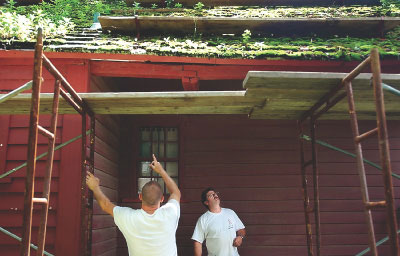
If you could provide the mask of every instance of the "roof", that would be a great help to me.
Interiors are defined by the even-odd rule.
[[[346,75],[345,73],[305,72],[259,71],[250,71],[242,84],[247,91],[220,91],[216,92],[206,91],[180,92],[153,92],[83,93],[79,94],[96,114],[245,114],[254,119],[299,119],[303,113],[313,106],[322,96],[329,92],[331,88],[338,86]],[[359,75],[353,82],[353,87],[359,119],[375,119],[375,110],[370,83],[371,74],[364,74]],[[29,114],[30,94],[21,94],[7,101],[0,109],[0,114]],[[400,119],[400,97],[386,93],[385,98],[386,113],[388,119]],[[348,119],[347,102],[343,100],[321,117],[325,119]],[[390,74],[381,74],[382,81],[400,90],[400,75]],[[41,96],[41,113],[50,113],[52,94],[44,92]],[[63,100],[60,105],[60,113],[76,113]]]

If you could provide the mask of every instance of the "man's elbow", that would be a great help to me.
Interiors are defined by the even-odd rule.
[[[178,201],[179,201],[181,197],[181,193],[179,189],[177,189],[171,193],[171,198],[176,199]]]

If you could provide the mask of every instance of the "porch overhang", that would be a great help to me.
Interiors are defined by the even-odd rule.
[[[79,93],[78,95],[85,101],[95,114],[248,114],[254,106],[261,104],[265,100],[257,98],[251,98],[245,97],[245,91],[224,91],[220,92],[208,91],[186,91],[181,92],[125,92],[115,93],[111,92],[93,93]],[[0,114],[29,114],[30,102],[30,94],[21,94],[7,101],[4,107],[0,105]],[[40,97],[40,113],[50,113],[53,93],[42,93]],[[59,114],[72,114],[77,112],[73,108],[62,99],[59,106]]]
[[[297,120],[301,118],[303,114],[312,107],[325,95],[332,89],[340,85],[348,73],[310,72],[286,72],[264,71],[249,71],[243,83],[243,85],[246,90],[246,97],[253,98],[261,98],[265,99],[265,104],[261,107],[255,106],[250,114],[250,118],[257,119],[292,119]],[[366,120],[376,120],[375,114],[376,114],[370,73],[362,73],[355,78],[352,82],[358,118]],[[386,114],[387,119],[400,120],[400,97],[389,93],[384,93]],[[321,116],[321,119],[349,119],[347,99],[343,99],[325,114]],[[396,74],[381,74],[382,82],[400,90],[400,75]]]
[[[217,114],[248,115],[253,119],[288,119],[297,120],[323,96],[340,83],[347,73],[306,72],[259,71],[249,71],[243,83],[245,91],[193,91],[171,92],[123,92],[79,93],[80,96],[96,114]],[[373,92],[370,81],[371,74],[359,74],[353,82],[354,93],[358,118],[368,120],[375,120],[375,105],[373,99]],[[30,93],[25,93],[17,96],[0,105],[0,114],[29,114],[30,108]],[[385,103],[387,119],[400,120],[400,97],[385,92]],[[347,101],[343,100],[321,117],[323,119],[348,119]],[[40,113],[50,113],[52,101],[52,93],[41,93],[41,106]],[[382,74],[381,77],[383,82],[400,90],[400,75],[394,74]],[[62,99],[59,108],[59,114],[70,114],[77,112]]]

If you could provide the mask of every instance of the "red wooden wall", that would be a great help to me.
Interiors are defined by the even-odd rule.
[[[207,116],[190,115],[165,117],[139,116],[96,116],[96,135],[95,174],[101,178],[104,192],[114,201],[139,208],[136,191],[134,156],[137,145],[135,127],[157,123],[161,125],[179,125],[182,145],[180,153],[180,185],[183,194],[181,219],[177,234],[179,255],[192,255],[192,243],[190,239],[196,220],[205,210],[199,201],[201,190],[208,186],[213,186],[220,191],[224,206],[234,209],[247,227],[248,235],[240,251],[241,255],[306,255],[305,231],[299,171],[299,156],[296,125],[294,121],[249,120],[244,116]],[[108,80],[93,76],[89,82],[89,73],[107,76],[120,76],[125,71],[126,76],[170,78],[183,76],[182,69],[175,74],[164,71],[148,69],[147,60],[171,61],[168,65],[197,62],[201,64],[190,66],[201,79],[219,82],[223,79],[243,79],[248,69],[263,70],[350,71],[356,63],[309,62],[253,61],[137,56],[127,58],[143,62],[137,63],[87,61],[91,58],[123,58],[117,55],[85,55],[49,53],[51,59],[77,91],[109,91]],[[353,158],[320,147],[322,244],[323,255],[353,255],[366,247],[367,241],[358,178]],[[59,255],[78,255],[80,240],[80,171],[81,145],[78,140],[57,152],[52,186],[51,205],[46,250]],[[28,117],[0,115],[0,173],[5,172],[25,161],[28,126]],[[7,178],[0,180],[0,226],[20,235],[22,222],[22,212],[25,168]],[[126,250],[123,238],[119,237],[112,218],[103,214],[95,202],[93,222],[93,255],[125,255]],[[32,79],[32,53],[5,51],[0,59],[0,91],[7,92]],[[318,131],[318,138],[340,147],[353,151],[348,121],[321,122]],[[78,115],[64,115],[59,118],[56,143],[62,143],[81,134],[81,121]],[[399,170],[400,122],[390,122],[393,170]],[[371,199],[383,200],[383,194],[381,177],[377,171],[368,168]],[[18,242],[0,232],[0,250],[6,255],[18,255]],[[384,212],[376,212],[375,216],[378,240],[384,236]],[[377,162],[377,144],[367,141],[365,157]],[[44,71],[45,82],[42,91],[51,92],[54,79]],[[39,161],[36,191],[41,192],[41,183],[44,167],[43,161]],[[399,73],[398,63],[386,62],[383,69],[390,73]],[[39,153],[46,149],[45,140],[40,138]],[[364,122],[362,128],[372,128],[372,122]],[[37,227],[32,234],[34,243]],[[44,123],[48,122],[48,118],[41,118]],[[382,246],[381,254],[387,253]],[[397,192],[399,182],[395,182]],[[226,72],[227,68],[235,72]]]
[[[109,197],[111,201],[117,204],[118,200],[118,182],[120,145],[119,130],[119,116],[101,115],[97,115],[96,118],[95,128],[96,132],[95,141],[95,175],[100,178],[102,190],[105,195]],[[104,213],[94,199],[92,242],[92,256],[115,256],[117,248],[117,229],[111,216]],[[95,92],[107,90],[107,85],[101,78],[91,77],[91,91]]]
[[[81,145],[79,140],[61,149],[56,151],[51,190],[49,217],[45,250],[58,255],[78,255],[79,251],[80,195],[80,173]],[[29,116],[23,115],[1,115],[0,120],[0,146],[0,172],[3,173],[25,162],[27,157],[27,143],[29,123]],[[20,236],[21,231],[26,168],[22,168],[7,178],[0,180],[0,196],[1,200],[0,216],[0,226]],[[4,93],[13,90],[32,79],[33,69],[33,58],[0,58],[0,88]],[[52,60],[55,65],[77,91],[86,91],[88,84],[88,66],[85,60],[78,60],[74,59],[64,60]],[[81,118],[76,115],[59,115],[56,136],[56,143],[61,144],[81,134]],[[19,242],[0,232],[0,247],[3,255],[19,255]],[[36,183],[35,190],[40,197],[43,187],[42,183],[45,167],[45,159],[38,161],[36,173]],[[42,92],[52,92],[55,79],[44,69],[43,74],[45,80],[42,87]],[[32,243],[37,244],[38,219],[39,213],[37,206],[35,206],[33,222]],[[38,155],[47,151],[47,140],[39,134]],[[49,127],[49,115],[41,115],[38,121],[42,126]]]
[[[181,217],[177,234],[179,255],[192,255],[192,245],[191,236],[197,219],[205,210],[199,201],[201,191],[209,185],[220,191],[223,206],[235,210],[246,226],[248,234],[240,251],[241,255],[307,255],[306,242],[299,162],[299,150],[296,123],[292,121],[249,120],[244,116],[198,116],[194,115],[177,117],[182,137],[180,180],[183,197],[181,205]],[[353,255],[368,247],[367,232],[362,209],[360,187],[354,159],[343,154],[319,147],[321,212],[322,248],[322,255]],[[318,125],[318,138],[349,151],[353,151],[349,121],[324,121]],[[121,194],[126,206],[141,207],[137,200],[134,168],[126,171],[125,178],[130,177],[131,184],[121,185]],[[398,170],[400,166],[400,122],[390,122],[390,128],[393,169]],[[378,171],[368,167],[368,180],[370,187],[370,196],[372,200],[383,200],[382,177]],[[385,236],[385,217],[383,211],[373,213],[376,225],[377,241]],[[122,127],[130,124],[132,128],[154,122],[154,117],[132,117],[121,122]],[[372,139],[365,144],[365,158],[378,163],[377,146]],[[120,255],[127,255],[124,240],[120,238]],[[135,155],[135,144],[121,149]],[[373,122],[362,122],[361,130],[373,127]],[[173,122],[174,117],[161,118],[157,116],[159,122]],[[380,251],[384,256],[388,253],[385,247],[381,247]],[[397,179],[394,183],[396,192],[400,183]],[[313,181],[309,176],[309,185]],[[310,186],[310,197],[313,191]]]

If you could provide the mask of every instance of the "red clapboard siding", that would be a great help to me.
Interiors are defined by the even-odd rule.
[[[119,176],[118,175],[118,165],[105,157],[95,152],[94,157],[95,164],[95,168],[107,173],[115,177]]]
[[[9,130],[9,144],[27,144],[28,140],[28,136],[29,130],[28,128],[13,128]],[[56,134],[56,144],[60,144],[61,143],[62,133],[62,129],[57,129]],[[38,144],[48,144],[48,139],[42,135],[40,133],[38,136]]]
[[[10,124],[10,128],[19,128],[25,128],[29,127],[29,115],[12,115],[11,117]],[[44,127],[50,127],[50,118],[52,118],[48,115],[40,115],[40,125]],[[63,119],[63,115],[59,115],[57,121],[57,127],[62,127]]]
[[[114,162],[118,162],[119,160],[119,154],[117,150],[113,148],[105,142],[103,141],[98,137],[96,137],[95,140],[95,151],[101,155],[103,156],[107,156],[108,159]]]
[[[20,193],[10,193],[6,195],[0,193],[1,199],[2,197],[2,202],[0,205],[0,210],[11,210],[11,211],[19,209],[23,209],[24,201],[24,194]],[[57,194],[55,193],[51,193],[50,198],[50,203],[49,208],[56,210],[57,206]],[[34,207],[39,207],[41,206],[35,204]]]
[[[1,251],[3,255],[11,256],[12,255],[19,255],[20,253],[20,246],[18,245],[4,245],[3,247],[2,245]],[[50,245],[46,245],[45,250],[46,251],[52,254],[55,254],[54,246]],[[31,249],[31,252],[33,255],[32,251],[34,251],[35,250]],[[3,235],[1,234],[0,234],[1,237]]]
[[[118,177],[111,175],[100,170],[96,169],[95,172],[96,176],[101,180],[101,185],[108,188],[115,190],[119,189],[118,188]]]
[[[12,183],[8,184],[2,184],[0,187],[0,193],[3,192],[7,192],[12,193],[16,192],[17,193],[23,193],[23,192],[25,188],[25,179],[18,178],[14,178]],[[43,192],[43,178],[39,178],[35,180],[35,192]],[[57,182],[54,178],[51,183],[51,191],[54,192],[58,192],[58,184]]]
[[[22,212],[21,210],[13,211],[9,210],[11,211],[0,211],[0,226],[5,228],[10,227],[22,227],[22,223],[23,219]],[[53,227],[56,225],[56,212],[51,210],[49,210],[48,219],[48,226]],[[40,221],[40,211],[36,210],[34,210],[32,220],[33,226],[38,226],[38,225]]]
[[[92,221],[92,226],[94,230],[99,229],[103,229],[108,228],[115,227],[114,221],[112,217],[109,215],[94,215]]]
[[[118,134],[119,126],[119,116],[109,115],[95,115],[96,120],[104,126],[108,128],[110,130],[116,133],[116,135]]]
[[[37,160],[36,165],[35,177],[44,177],[46,169],[46,161],[42,160]],[[19,160],[20,161],[7,161],[6,167],[6,171],[8,171],[18,167],[27,162],[23,161]],[[53,163],[52,176],[53,178],[58,177],[59,173],[59,171],[60,161],[54,161]],[[9,177],[17,177],[24,178],[26,173],[26,167],[24,167],[11,174]]]
[[[99,255],[106,251],[113,250],[116,248],[114,247],[117,241],[117,239],[115,238],[109,238],[108,240],[97,243],[96,242],[96,246],[92,246],[92,255]]]
[[[46,230],[46,246],[54,244],[55,236],[55,227],[48,227]],[[4,235],[5,239],[0,239],[0,245],[20,245],[21,243],[17,240],[9,236],[5,236]],[[38,231],[38,227],[34,227],[33,229],[32,227],[32,243],[37,244]],[[8,231],[18,235],[20,238],[21,236],[21,229],[17,228],[7,228]]]
[[[95,155],[94,159],[95,163],[95,175],[100,179],[103,192],[110,200],[116,204],[118,200],[118,184],[119,154],[118,150],[119,144],[119,126],[118,119],[113,118],[110,116],[96,116],[95,131],[96,131],[95,140]],[[97,201],[94,201],[93,218],[93,226],[92,255],[96,256],[100,255],[109,256],[117,256],[117,233],[113,218],[103,212],[97,203]]]
[[[92,241],[95,243],[104,241],[109,239],[110,238],[116,238],[117,236],[117,228],[115,227],[109,227],[111,228],[107,228],[99,230],[93,230],[92,233]]]
[[[190,164],[192,163],[185,163],[185,170],[184,175],[185,177],[214,176],[248,176],[271,175],[283,173],[287,175],[293,175],[297,176],[300,172],[300,163],[276,163],[278,164],[270,163],[229,163],[223,164],[221,163],[211,164],[207,163]]]
[[[6,164],[7,156],[7,152],[9,137],[9,131],[8,133],[9,128],[10,116],[8,115],[0,115],[0,173],[3,173],[7,171]]]
[[[96,121],[95,125],[96,133],[96,137],[98,137],[103,141],[105,142],[110,146],[117,149],[119,144],[119,140],[117,135],[113,131],[98,121]]]
[[[27,158],[27,149],[28,149],[27,145],[9,145],[8,148],[7,156],[7,160],[26,160]],[[41,155],[43,153],[47,152],[49,146],[45,145],[38,145],[37,148],[37,156]],[[54,154],[54,160],[60,160],[60,152],[58,149]],[[44,160],[48,158],[45,156],[42,158]]]

